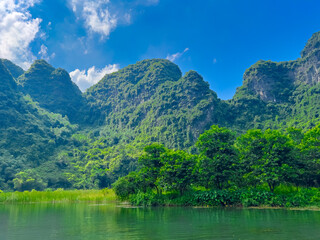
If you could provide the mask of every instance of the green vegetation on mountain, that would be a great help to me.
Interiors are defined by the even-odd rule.
[[[91,107],[93,113],[93,118],[99,121],[102,126],[101,131],[104,135],[115,135],[120,140],[126,136],[124,141],[147,142],[163,142],[167,147],[182,148],[186,148],[191,147],[199,135],[204,129],[208,129],[211,125],[223,122],[223,103],[218,99],[216,94],[209,89],[208,83],[204,82],[201,76],[193,71],[188,72],[182,78],[180,69],[174,64],[167,60],[155,59],[151,60],[145,60],[129,66],[115,73],[107,75],[97,84],[89,89],[85,94]]]
[[[10,61],[6,59],[0,59],[0,60],[2,63],[7,69],[12,76],[12,77],[16,79],[24,73],[24,70],[20,67],[16,65]]]
[[[68,140],[71,134],[77,127],[69,123],[67,119],[58,114],[50,113],[42,109],[28,96],[24,96],[19,92],[15,81],[4,65],[0,62],[0,150],[0,189],[12,189],[14,185],[13,180],[21,170],[35,168],[52,156],[54,152],[58,151],[59,147],[65,144]],[[30,178],[34,178],[33,173]]]
[[[55,70],[53,67],[43,60],[36,60],[32,65],[29,70],[22,74],[17,80],[22,92],[31,96],[33,100],[39,103],[39,106],[51,112],[58,113],[63,116],[67,116],[72,123],[82,123],[85,115],[84,111],[85,105],[85,100],[82,96],[82,94],[76,84],[72,82],[68,73],[64,70],[59,68]]]
[[[306,44],[305,48],[301,53],[301,58],[294,61],[276,63],[269,61],[260,61],[253,65],[245,72],[244,77],[243,85],[237,89],[235,96],[229,101],[233,115],[233,121],[228,125],[238,130],[243,129],[257,128],[266,129],[271,128],[300,127],[304,129],[308,129],[315,126],[319,121],[320,108],[319,95],[319,77],[320,45],[319,41],[320,37],[320,32],[314,34],[310,40]]]
[[[308,42],[299,59],[287,62],[258,61],[244,73],[243,85],[238,88],[233,99],[226,101],[220,100],[198,73],[192,70],[183,75],[178,66],[168,60],[158,59],[143,60],[128,66],[114,73],[105,75],[103,79],[83,93],[71,80],[69,74],[63,69],[56,69],[43,60],[36,60],[26,72],[6,59],[0,60],[0,150],[0,189],[29,190],[33,189],[60,188],[92,189],[110,187],[119,178],[128,185],[122,192],[132,192],[135,185],[145,189],[185,192],[197,182],[201,187],[220,189],[236,186],[261,184],[267,186],[272,191],[284,182],[292,184],[314,186],[318,179],[317,131],[320,113],[319,63],[320,59],[320,33],[315,33]],[[152,147],[145,152],[145,146],[159,146],[154,153]],[[158,150],[165,157],[165,161],[159,159]],[[143,161],[151,158],[154,162]]]

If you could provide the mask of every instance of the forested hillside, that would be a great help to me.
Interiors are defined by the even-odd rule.
[[[30,95],[33,100],[39,103],[40,107],[52,112],[67,116],[71,122],[76,123],[83,122],[83,117],[85,117],[85,100],[82,96],[82,94],[77,85],[71,81],[69,74],[65,70],[60,68],[56,69],[43,60],[36,60],[32,65],[29,70],[25,72],[17,78],[18,85],[23,93],[27,95]]]
[[[213,125],[230,128],[239,135],[250,129],[278,129],[283,130],[289,127],[299,127],[305,132],[319,123],[320,107],[320,87],[319,83],[320,53],[320,33],[315,33],[306,45],[299,59],[287,62],[258,61],[244,73],[242,86],[238,88],[233,99],[226,101],[219,99],[199,73],[192,71],[183,74],[177,65],[167,60],[159,59],[144,60],[128,66],[114,73],[106,75],[96,84],[82,94],[79,89],[71,80],[69,74],[63,69],[56,69],[43,60],[36,60],[26,72],[8,60],[0,59],[0,127],[1,131],[0,150],[0,189],[13,189],[17,190],[55,188],[94,188],[110,186],[118,177],[126,175],[137,168],[138,164],[137,160],[142,153],[145,146],[155,142],[162,144],[168,148],[185,150],[191,153],[197,153],[196,142],[199,136]]]
[[[177,65],[167,60],[155,59],[150,60],[145,60],[129,66],[115,73],[106,76],[97,84],[86,91],[85,96],[95,113],[92,117],[96,121],[103,127],[101,132],[107,135],[118,133],[116,138],[120,139],[128,133],[130,138],[126,141],[161,142],[165,143],[168,147],[181,148],[187,148],[193,145],[198,136],[204,129],[208,129],[213,124],[223,124],[224,118],[225,103],[218,99],[216,93],[209,89],[209,84],[197,73],[193,71],[188,72],[182,77],[181,72]]]
[[[69,123],[68,119],[64,118],[60,115],[48,112],[40,108],[37,103],[32,100],[29,96],[25,96],[19,91],[16,83],[13,77],[14,73],[11,74],[4,64],[0,61],[0,149],[0,185],[2,189],[13,189],[13,184],[12,180],[17,176],[15,175],[24,169],[32,169],[47,161],[57,151],[59,147],[65,144],[77,127]],[[35,178],[34,172],[29,174]]]

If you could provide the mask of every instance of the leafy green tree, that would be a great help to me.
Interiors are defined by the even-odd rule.
[[[274,191],[275,187],[281,183],[288,182],[294,182],[298,175],[298,170],[294,152],[294,145],[288,136],[282,133],[278,130],[270,130],[270,129],[263,132],[260,130],[250,130],[245,134],[238,138],[236,146],[238,147],[240,154],[240,161],[242,166],[245,166],[245,170],[244,179],[248,178],[250,183],[264,183],[268,184],[270,191]]]
[[[163,165],[160,171],[160,177],[158,180],[164,189],[171,190],[179,191],[181,195],[188,189],[195,179],[195,167],[197,163],[197,156],[189,154],[183,151],[179,150],[175,151],[176,150],[169,150],[169,149],[161,155],[161,160]]]
[[[39,190],[43,190],[45,189],[47,185],[33,169],[27,169],[27,170],[17,173],[15,179],[13,179],[14,187],[15,189],[19,191],[32,190],[32,189]]]
[[[199,179],[200,183],[207,188],[214,187],[220,189],[228,185],[228,181],[232,179],[235,170],[234,165],[236,161],[236,150],[234,146],[235,135],[233,132],[226,128],[213,125],[211,128],[202,134],[200,136],[196,144],[198,148],[200,153],[199,166]]]
[[[297,128],[293,127],[290,127],[286,129],[286,131],[289,136],[294,142],[296,145],[300,144],[302,140],[304,137],[304,132],[303,134],[302,129]]]
[[[139,158],[139,163],[140,163],[142,167],[140,171],[144,176],[147,183],[150,183],[150,188],[155,188],[157,189],[157,193],[160,194],[161,190],[161,188],[158,183],[158,179],[160,172],[160,170],[163,165],[162,159],[161,156],[166,150],[162,145],[155,143],[145,147],[144,150],[145,153]]]
[[[127,176],[119,178],[116,182],[112,184],[113,189],[118,197],[120,197],[120,199],[126,199],[132,194],[134,194],[138,192],[139,190],[144,188],[143,185],[145,182],[142,176],[139,172],[132,172],[127,175]]]
[[[304,138],[303,138],[299,147],[301,150],[301,158],[303,159],[305,172],[304,176],[305,184],[310,186],[319,186],[320,182],[320,125],[317,125],[317,126],[311,129],[305,133]]]

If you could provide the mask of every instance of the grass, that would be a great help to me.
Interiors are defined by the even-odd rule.
[[[53,191],[39,191],[31,190],[33,191],[15,192],[0,192],[0,203],[27,203],[44,202],[48,203],[63,202],[105,202],[116,201],[116,196],[113,190],[109,189],[95,190],[65,190],[60,189]]]

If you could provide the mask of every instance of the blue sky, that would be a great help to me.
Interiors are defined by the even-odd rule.
[[[175,62],[184,73],[190,70],[198,71],[221,99],[230,99],[238,86],[242,85],[242,76],[245,70],[260,59],[278,61],[292,60],[297,59],[306,42],[314,32],[320,31],[320,0],[201,0],[197,1],[191,0],[17,0],[0,0],[0,57],[10,59],[26,69],[34,59],[44,58],[55,67],[61,67],[70,72],[73,79],[83,90],[99,80],[105,74],[141,60],[151,58],[167,58]]]

